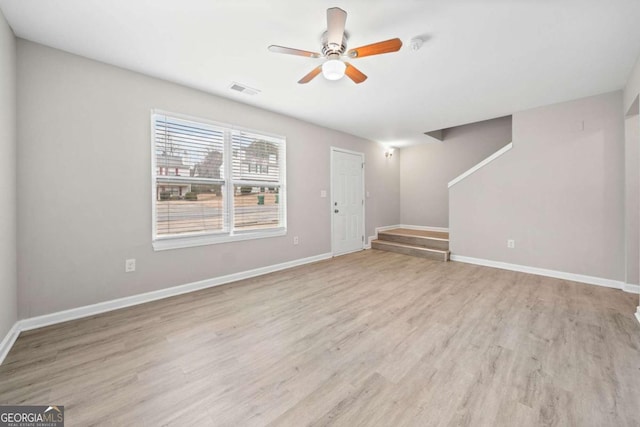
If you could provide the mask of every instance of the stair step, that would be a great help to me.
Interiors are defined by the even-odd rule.
[[[405,235],[423,237],[433,238],[437,239],[448,240],[449,236],[449,232],[436,231],[420,230],[404,228],[395,228],[382,231],[380,233],[388,233],[400,235]]]
[[[449,247],[449,237],[447,232],[439,232],[419,230],[403,229],[393,229],[379,232],[378,237],[379,240],[388,241],[414,246],[419,246],[427,248],[443,250],[444,251],[448,251]]]
[[[372,240],[372,248],[382,250],[394,252],[398,253],[443,261],[449,261],[449,251],[447,250],[436,249],[402,243],[383,240]]]

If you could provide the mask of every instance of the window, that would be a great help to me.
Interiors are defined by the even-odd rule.
[[[152,113],[153,233],[153,245],[156,250],[168,249],[282,235],[286,234],[285,147],[285,138],[202,120],[157,111]]]

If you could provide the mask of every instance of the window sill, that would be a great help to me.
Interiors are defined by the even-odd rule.
[[[160,251],[210,245],[224,243],[282,236],[287,234],[286,227],[272,230],[259,230],[243,232],[238,232],[234,234],[201,235],[197,236],[174,237],[157,239],[152,242],[154,251]]]

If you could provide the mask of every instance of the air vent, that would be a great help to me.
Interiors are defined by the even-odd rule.
[[[255,95],[261,92],[259,91],[261,90],[254,89],[240,83],[234,82],[233,82],[230,87],[231,90],[239,92],[244,94],[251,95]]]

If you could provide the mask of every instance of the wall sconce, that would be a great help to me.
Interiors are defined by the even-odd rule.
[[[391,158],[393,154],[394,150],[394,148],[389,148],[384,154],[387,159]]]

